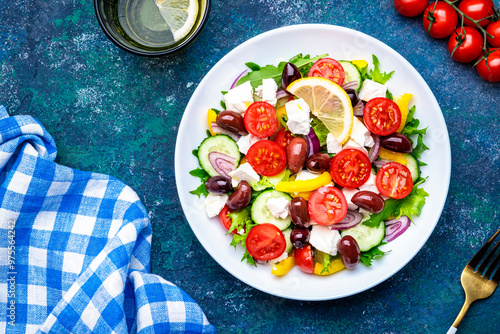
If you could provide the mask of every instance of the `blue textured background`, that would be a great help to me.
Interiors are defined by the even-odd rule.
[[[500,85],[484,82],[471,66],[455,63],[449,58],[446,41],[432,40],[421,28],[421,19],[406,19],[396,12],[391,1],[286,0],[212,1],[212,11],[206,27],[193,45],[178,54],[160,59],[147,59],[127,54],[108,41],[98,25],[91,1],[0,0],[0,102],[13,114],[29,114],[39,119],[58,143],[58,162],[75,168],[111,174],[126,182],[137,191],[149,211],[154,230],[152,256],[153,271],[180,286],[200,303],[210,321],[223,333],[333,333],[444,333],[452,323],[465,298],[459,282],[460,273],[467,261],[499,225]],[[360,30],[386,43],[406,58],[421,74],[430,86],[443,110],[450,135],[453,165],[449,194],[443,214],[429,241],[412,261],[393,277],[376,287],[355,296],[327,302],[298,302],[270,296],[237,281],[212,260],[196,239],[182,213],[175,188],[173,159],[177,129],[187,102],[206,72],[231,49],[257,34],[279,27],[300,23],[328,23]],[[493,296],[472,305],[458,333],[498,333],[500,325],[500,291]]]

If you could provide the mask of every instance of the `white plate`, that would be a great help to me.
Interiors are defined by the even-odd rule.
[[[451,155],[447,128],[439,106],[429,87],[411,64],[395,51],[381,42],[363,33],[336,26],[312,24],[285,27],[264,33],[245,42],[230,52],[213,67],[199,85],[190,100],[183,116],[178,133],[175,156],[175,175],[180,201],[186,217],[195,235],[206,250],[221,266],[238,279],[257,289],[273,295],[300,300],[328,300],[347,296],[364,291],[382,282],[393,275],[415,256],[428,239],[439,219],[447,196],[451,167]],[[417,106],[416,115],[423,127],[429,127],[424,141],[430,149],[423,154],[422,160],[429,165],[422,168],[423,177],[429,176],[423,187],[429,194],[421,215],[402,236],[382,248],[392,252],[374,261],[370,268],[360,263],[355,270],[345,270],[330,276],[306,275],[295,266],[286,276],[276,277],[270,273],[270,266],[260,265],[256,268],[240,261],[243,254],[241,246],[236,250],[230,246],[231,236],[225,235],[225,231],[217,218],[209,219],[205,214],[203,200],[188,192],[199,186],[199,179],[190,175],[189,171],[198,167],[198,161],[190,152],[198,147],[205,136],[207,127],[206,112],[211,107],[217,108],[222,97],[221,91],[228,90],[233,80],[246,68],[244,63],[252,61],[262,66],[269,64],[277,65],[281,61],[286,60],[299,53],[314,55],[328,53],[331,58],[351,60],[364,59],[371,63],[372,53],[379,58],[383,71],[396,71],[387,84],[394,96],[408,92],[414,95],[412,102]]]

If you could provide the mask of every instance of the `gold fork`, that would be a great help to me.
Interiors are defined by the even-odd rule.
[[[500,228],[479,251],[473,257],[466,266],[461,275],[461,283],[466,294],[465,302],[457,317],[446,334],[452,334],[456,333],[458,327],[472,302],[477,300],[486,298],[492,295],[499,283],[500,279],[500,269],[497,268],[500,261],[500,252],[497,252],[500,242],[497,242],[495,246],[488,252],[490,247],[500,233]],[[493,262],[491,259],[494,257]]]

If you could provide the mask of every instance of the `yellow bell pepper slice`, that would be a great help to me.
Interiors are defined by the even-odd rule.
[[[309,200],[313,192],[314,191],[305,191],[301,192],[298,192],[295,197],[301,197],[307,201]]]
[[[366,60],[352,60],[351,63],[360,69],[360,70],[368,66],[368,64]]]
[[[330,275],[340,271],[345,268],[344,264],[343,263],[340,259],[334,259],[330,264],[328,267],[328,270],[323,271],[324,266],[320,263],[316,262],[315,265],[314,270],[314,274],[319,275]]]
[[[215,111],[211,109],[208,109],[207,115],[207,119],[209,130],[212,135],[215,135],[212,128],[212,122],[216,122],[217,118],[217,115]]]
[[[403,94],[394,98],[394,101],[398,106],[401,112],[401,124],[397,131],[397,132],[401,132],[405,126],[409,110],[408,109],[408,105],[410,100],[412,99],[413,95],[408,93]]]
[[[403,153],[394,152],[386,149],[384,148],[380,148],[379,155],[380,158],[382,159],[394,161],[402,164],[405,165],[408,163],[407,159]]]
[[[332,181],[330,173],[325,172],[315,178],[310,180],[288,181],[283,181],[278,183],[275,188],[276,190],[289,193],[294,192],[304,192],[316,190],[322,186],[329,184]]]
[[[273,275],[280,276],[286,275],[295,265],[295,260],[294,256],[290,256],[276,264],[272,266],[271,272]]]

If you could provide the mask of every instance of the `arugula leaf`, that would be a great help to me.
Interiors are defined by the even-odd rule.
[[[379,226],[381,222],[386,220],[394,213],[397,208],[398,204],[398,200],[390,198],[385,201],[384,209],[380,213],[376,214],[371,214],[369,220],[363,221],[362,225],[363,224],[370,227],[375,227]]]
[[[396,216],[399,217],[404,215],[410,217],[419,216],[423,207],[425,203],[425,197],[430,196],[424,189],[414,185],[413,189],[409,195],[400,201],[397,212]]]
[[[190,191],[190,193],[198,196],[199,197],[202,195],[207,196],[208,192],[206,188],[205,183],[209,178],[210,177],[208,173],[203,169],[201,168],[197,168],[189,172],[190,175],[200,178],[201,182],[200,186],[194,190]],[[198,150],[192,150],[194,155],[194,151],[198,152],[196,151]]]
[[[393,96],[391,92],[387,89],[386,92],[386,98],[392,100],[393,100]]]
[[[373,81],[377,82],[381,84],[385,84],[391,77],[394,72],[394,71],[387,73],[386,72],[382,73],[380,70],[380,63],[378,59],[375,55],[372,55],[373,61],[374,69],[373,69],[369,71],[369,75]]]
[[[427,150],[430,149],[424,144],[423,139],[423,135],[421,134],[419,134],[417,140],[417,144],[414,148],[412,152],[412,154],[415,158],[420,159],[422,153]],[[422,163],[421,164],[422,166]]]
[[[373,260],[382,256],[386,254],[387,253],[382,251],[378,248],[386,243],[384,242],[380,244],[380,245],[373,248],[368,251],[365,252],[361,252],[361,256],[360,261],[367,266],[371,266]]]
[[[411,154],[417,159],[421,158],[421,154],[425,151],[429,149],[423,142],[423,136],[426,134],[427,128],[419,129],[420,121],[414,117],[415,110],[416,110],[415,106],[412,106],[408,113],[406,124],[401,133],[409,137],[413,146],[414,140],[409,136],[417,136],[417,144],[414,148]],[[422,166],[426,164],[421,164]]]
[[[252,62],[248,62],[244,64],[246,65],[246,66],[253,71],[257,71],[261,69],[261,67],[257,64]]]
[[[248,252],[246,248],[246,240],[248,233],[252,227],[257,226],[251,219],[250,210],[248,207],[238,212],[229,213],[228,215],[232,222],[230,227],[227,233],[228,234],[235,229],[238,231],[244,230],[246,232],[243,234],[234,234],[230,245],[236,248],[237,244],[241,244],[241,246],[245,248],[245,252],[241,260],[242,262],[245,261],[252,265],[257,266],[254,259]]]

